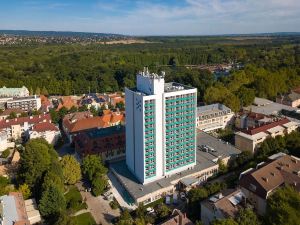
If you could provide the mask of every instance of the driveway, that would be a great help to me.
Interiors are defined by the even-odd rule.
[[[94,197],[90,192],[85,192],[85,188],[83,186],[81,182],[76,184],[77,187],[80,191],[82,197],[86,202],[88,209],[91,213],[97,224],[107,225],[112,223],[111,221],[115,218],[120,216],[120,211],[119,209],[115,210],[111,209],[110,204],[109,206],[109,201],[103,199],[103,196]]]

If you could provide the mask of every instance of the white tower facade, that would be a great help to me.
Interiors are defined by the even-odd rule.
[[[141,183],[146,184],[170,175],[193,167],[196,163],[196,129],[197,89],[176,83],[165,83],[164,78],[164,73],[160,74],[149,73],[147,69],[137,75],[137,87],[133,89],[125,88],[126,120],[126,163],[129,169],[137,178]]]

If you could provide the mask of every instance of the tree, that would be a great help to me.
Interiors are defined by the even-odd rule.
[[[60,162],[62,167],[64,179],[64,183],[69,184],[74,184],[81,179],[81,172],[80,165],[74,157],[70,155],[66,155],[64,156],[63,156]]]
[[[77,217],[72,217],[68,215],[64,212],[60,213],[60,214],[57,220],[54,224],[55,225],[78,225],[78,224],[75,218]]]
[[[220,175],[221,174],[225,174],[228,170],[227,166],[225,165],[222,159],[220,159],[218,160],[219,170]]]
[[[41,94],[47,96],[49,95],[48,91],[45,87],[45,85],[42,89]]]
[[[248,208],[244,209],[244,208],[240,210],[238,215],[236,219],[236,222],[240,225],[259,225],[260,223],[257,216],[253,211],[252,209]]]
[[[17,116],[16,112],[11,112],[7,118],[8,119],[13,119],[17,118]]]
[[[120,217],[119,218],[119,222],[118,220],[117,225],[133,225],[133,220],[128,210],[126,208],[122,213]]]
[[[267,224],[274,225],[283,225],[287,224],[291,225],[295,225],[299,224],[300,212],[299,210],[300,206],[300,196],[298,192],[292,187],[288,186],[283,188],[279,188],[276,192],[269,197],[267,201],[267,210],[265,218],[267,222]]]
[[[74,113],[78,111],[78,108],[76,106],[72,106],[68,112],[70,113]]]
[[[50,109],[49,112],[51,117],[51,121],[56,124],[58,124],[60,119],[59,113],[54,109]]]
[[[117,108],[122,111],[125,109],[125,105],[124,102],[120,102],[116,103],[116,108]]]
[[[64,184],[62,178],[58,175],[52,171],[48,171],[45,176],[44,179],[44,181],[42,185],[42,190],[44,191],[48,189],[52,186],[58,187],[57,188],[58,190],[63,193],[64,191]]]
[[[106,188],[108,184],[107,180],[102,174],[98,173],[94,176],[94,177],[92,181],[92,193],[96,196],[98,196],[102,194]]]
[[[42,177],[45,171],[50,167],[51,161],[50,149],[49,146],[40,139],[31,139],[25,146],[25,150],[20,154],[21,158],[20,161],[19,178],[20,178],[22,182],[20,183],[25,183],[29,185],[31,188],[40,183],[42,179]]]
[[[62,107],[59,111],[58,114],[60,119],[63,119],[64,117],[68,112],[67,108],[66,107]]]
[[[54,217],[56,218],[57,217],[66,209],[66,204],[65,199],[63,195],[58,189],[56,186],[50,186],[49,188],[42,193],[42,197],[39,203],[39,208],[41,215],[47,218]]]
[[[161,203],[161,204],[157,206],[156,212],[161,220],[162,219],[163,219],[170,215],[171,211],[169,207],[163,203]]]
[[[31,196],[31,192],[29,186],[25,183],[19,186],[18,191],[22,193],[23,197],[25,200],[29,198]]]
[[[8,178],[1,176],[0,177],[0,196],[6,195],[7,194],[12,191],[13,191],[14,187],[13,189],[13,186],[11,186],[10,181]]]
[[[36,95],[40,95],[41,93],[41,91],[39,87],[37,87],[35,93]]]
[[[107,173],[107,169],[103,166],[102,161],[100,156],[94,155],[87,155],[83,160],[82,167],[82,171],[83,175],[87,177],[90,181],[92,180],[96,173],[105,174]]]
[[[240,225],[235,221],[233,220],[235,219],[230,218],[228,219],[220,219],[219,221],[219,219],[212,222],[212,225]]]

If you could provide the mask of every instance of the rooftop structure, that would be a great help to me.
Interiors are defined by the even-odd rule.
[[[227,142],[222,141],[224,140],[218,139],[216,138],[211,135],[206,133],[199,130],[197,130],[197,143],[198,149],[202,151],[202,157],[212,161],[217,162],[219,159],[223,161],[223,163],[227,165],[227,163],[231,160],[233,160],[242,152],[234,146]]]
[[[20,88],[6,88],[5,86],[1,88],[0,89],[0,97],[24,97],[29,96],[29,92],[27,88],[24,86]]]
[[[197,108],[197,128],[206,132],[207,132],[219,129],[223,129],[227,126],[233,123],[234,112],[231,111],[231,109],[222,104],[218,103],[214,104],[203,106]]]
[[[288,184],[295,187],[300,193],[300,159],[293,156],[283,154],[279,154],[275,156],[277,157],[269,158],[270,162],[262,163],[258,165],[256,169],[252,169],[248,170],[241,174],[239,184],[243,192],[248,200],[252,201],[252,203],[260,215],[264,215],[266,208],[266,200],[276,189]]]

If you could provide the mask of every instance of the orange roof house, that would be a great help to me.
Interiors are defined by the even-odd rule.
[[[56,110],[57,111],[58,111],[62,108],[64,107],[68,109],[69,110],[73,107],[78,107],[78,105],[77,100],[74,99],[70,96],[63,96],[60,100],[60,102]]]
[[[63,128],[65,132],[69,136],[70,142],[73,136],[83,131],[84,131],[96,128],[105,128],[121,124],[123,125],[124,123],[124,114],[121,112],[113,112],[109,110],[105,110],[104,115],[100,116],[93,117],[91,113],[87,111],[88,112],[78,112],[69,114],[64,117],[63,122]]]

